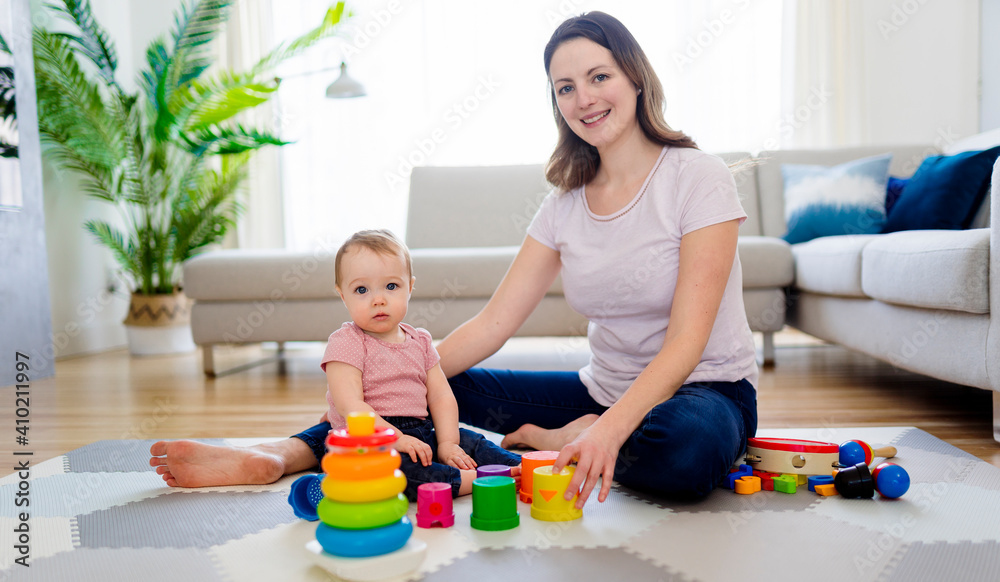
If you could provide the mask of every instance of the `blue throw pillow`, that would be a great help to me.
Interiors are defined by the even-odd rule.
[[[989,186],[993,165],[1000,153],[1000,146],[988,150],[964,152],[950,156],[937,155],[926,158],[906,185],[884,227],[883,232],[923,229],[945,229],[954,230],[966,228],[971,224]]]
[[[896,202],[899,198],[909,180],[908,178],[902,178],[891,176],[889,175],[887,187],[885,205],[885,212],[887,216],[891,215],[892,210]]]
[[[822,236],[853,234],[878,234],[886,221],[885,202],[891,153],[852,161],[833,167],[811,165],[783,164],[785,215],[788,231],[782,238],[791,244],[803,242]]]

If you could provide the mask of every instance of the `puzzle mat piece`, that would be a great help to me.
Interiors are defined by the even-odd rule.
[[[929,543],[917,542],[907,546],[886,582],[904,582],[954,580],[961,580],[965,582],[995,582],[1000,572],[1000,542],[993,540],[979,543],[966,542],[954,543]]]
[[[809,512],[761,512],[747,516],[730,513],[677,513],[628,543],[625,549],[661,565],[669,567],[676,573],[698,580],[772,580],[790,576],[811,582],[829,581],[834,582],[874,580],[890,561],[892,553],[884,552],[864,573],[854,570],[854,556],[864,555],[869,543],[876,543],[878,532],[829,519]]]
[[[961,457],[905,446],[897,446],[897,456],[887,461],[900,465],[905,469],[910,477],[911,484],[922,483],[948,482],[952,483],[965,482],[968,476],[977,465],[988,465],[981,460],[969,457]]]
[[[461,527],[456,518],[456,524],[448,528],[435,527],[431,528],[414,527],[413,537],[427,543],[427,554],[417,572],[403,578],[409,580],[417,580],[429,573],[437,571],[470,553],[478,551],[480,549],[470,538],[461,534]],[[416,504],[411,504],[409,515],[411,522],[415,524]]]
[[[472,495],[466,496],[454,500],[455,524],[452,528],[459,534],[468,538],[477,547],[505,548],[592,547],[616,547],[669,515],[670,511],[621,494],[613,489],[604,503],[598,503],[594,494],[583,509],[583,517],[565,522],[552,522],[537,520],[530,516],[530,504],[517,501],[517,507],[520,517],[520,526],[509,530],[492,532],[477,530],[471,527]]]
[[[35,517],[70,517],[166,494],[170,491],[158,474],[150,472],[130,472],[126,473],[68,473],[52,475],[32,481],[30,485],[30,494],[33,500],[45,500],[44,503],[33,503],[31,515]],[[11,516],[16,509],[13,500],[18,484],[0,486],[0,513]]]
[[[151,445],[161,439],[146,439],[144,440],[100,440],[66,453],[68,461],[69,470],[73,472],[144,472],[154,470],[149,464],[150,455],[149,450]],[[222,439],[197,439],[201,442],[212,444],[223,444]]]
[[[323,569],[314,566],[307,556],[305,544],[315,538],[316,522],[297,521],[281,524],[276,527],[255,532],[210,548],[208,553],[226,579],[235,581],[254,580],[330,582],[331,578]]]
[[[918,430],[911,427],[831,427],[809,428],[768,428],[758,427],[756,437],[791,438],[829,442],[838,444],[850,440],[862,440],[876,447],[891,444],[893,440],[901,437],[912,430]]]
[[[716,488],[704,498],[699,500],[687,499],[670,499],[634,490],[619,485],[614,488],[626,495],[643,500],[655,506],[677,512],[711,512],[780,511],[802,511],[819,502],[820,496],[807,490],[805,486],[799,486],[795,495],[771,491],[762,491],[749,495],[742,495],[721,486]]]
[[[913,484],[904,496],[895,500],[881,498],[877,493],[874,499],[846,499],[840,496],[828,497],[807,511],[844,523],[848,523],[897,538],[902,542],[936,542],[983,541],[1000,539],[1000,499],[992,491],[960,483]]]
[[[922,430],[916,428],[912,428],[890,443],[898,448],[905,447],[938,453],[978,461],[982,460],[952,445],[945,442]]]
[[[59,456],[41,462],[36,465],[33,461],[29,463],[29,481],[58,474],[64,474],[68,472],[65,456]],[[0,486],[11,484],[17,484],[21,479],[17,471],[15,470],[10,474],[0,478]],[[32,458],[27,456],[21,457],[12,457],[12,462],[10,467],[4,467],[4,470],[12,469],[17,465],[19,461],[28,460]]]
[[[164,548],[209,547],[296,520],[284,494],[272,492],[254,493],[239,492],[229,493],[208,492],[169,494],[79,516],[80,546],[85,547],[134,548],[147,547]]]
[[[540,581],[548,582],[571,580],[644,580],[670,582],[683,580],[668,571],[635,555],[631,555],[618,548],[595,548],[587,550],[559,548],[537,549],[485,549],[468,555],[452,564],[426,576],[422,580],[429,582],[468,582],[471,577],[478,582],[508,582],[515,580],[527,582]]]
[[[37,517],[31,513],[28,522],[30,540],[28,544],[30,553],[30,559],[29,564],[33,564],[35,560],[60,553],[73,550],[76,536],[76,525],[70,517]],[[19,527],[22,522],[16,518],[6,517],[0,517],[0,570],[12,566],[19,568],[23,566],[14,566],[14,560],[21,556],[13,547],[19,544],[18,533],[14,532],[14,528]],[[5,579],[0,573],[0,581]]]
[[[994,466],[988,463],[983,462],[975,464],[963,482],[967,485],[994,491],[1000,491],[1000,468]]]
[[[84,582],[169,582],[188,581],[207,582],[221,579],[207,554],[203,550],[193,549],[79,549],[31,561],[30,568],[19,567],[15,577],[18,582],[44,582],[61,581]]]

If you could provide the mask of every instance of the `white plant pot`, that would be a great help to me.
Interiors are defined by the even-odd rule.
[[[138,356],[176,354],[192,352],[197,348],[192,339],[191,325],[163,327],[150,327],[125,325],[130,354]]]

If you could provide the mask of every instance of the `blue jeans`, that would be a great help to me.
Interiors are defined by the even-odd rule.
[[[735,382],[702,382],[683,385],[670,399],[653,408],[621,447],[615,469],[614,479],[625,486],[659,495],[681,497],[701,497],[709,493],[728,473],[730,468],[744,454],[747,438],[755,436],[757,424],[756,391],[746,379]],[[459,405],[460,421],[506,435],[527,422],[545,428],[558,428],[586,414],[600,414],[607,409],[592,399],[576,372],[545,372],[498,370],[474,368],[449,379]]]
[[[706,495],[718,484],[744,452],[747,438],[755,436],[757,424],[756,392],[747,380],[735,382],[709,382],[684,385],[668,400],[652,409],[621,448],[615,471],[615,480],[629,487],[665,496],[698,497]],[[461,422],[506,435],[528,422],[545,428],[558,428],[586,414],[601,414],[607,409],[592,399],[576,372],[545,372],[498,370],[474,368],[449,379],[459,405]],[[324,440],[331,425],[321,423],[296,436],[311,446],[319,461],[325,453]]]
[[[453,497],[457,497],[461,483],[461,474],[459,469],[442,463],[434,462],[427,466],[423,466],[418,459],[415,463],[407,454],[403,454],[400,468],[407,478],[407,485],[404,493],[410,501],[415,501],[419,485],[426,483],[437,482],[449,483],[452,487]],[[465,429],[459,429],[459,446],[480,466],[495,464],[517,466],[522,462],[520,456],[496,445],[479,433]],[[397,417],[389,416],[383,418],[404,433],[426,443],[431,447],[432,459],[437,457],[437,441],[432,420],[409,417]],[[294,436],[308,444],[319,462],[325,454],[325,439],[331,427],[329,423],[322,423]]]

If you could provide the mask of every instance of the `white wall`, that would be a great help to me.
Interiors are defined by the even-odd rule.
[[[83,229],[84,220],[93,218],[114,219],[117,215],[107,204],[89,199],[79,190],[77,179],[71,174],[45,163],[43,176],[45,192],[46,240],[49,252],[49,274],[52,311],[53,341],[57,358],[125,346],[125,333],[122,324],[127,306],[127,289],[118,281],[116,293],[107,292],[117,267],[109,251],[98,245],[90,234]],[[145,47],[154,37],[168,32],[173,23],[172,14],[182,0],[91,0],[95,17],[107,31],[118,52],[118,81],[128,90],[135,89],[135,73],[145,60]],[[58,28],[59,22],[47,16],[41,0],[32,0],[33,21],[38,25]]]
[[[942,147],[951,141],[979,132],[979,65],[980,13],[979,0],[950,0],[946,2],[927,0],[877,0],[864,2],[865,17],[865,74],[867,101],[867,136],[871,145],[902,144],[933,144]]]
[[[980,101],[980,130],[985,131],[1000,128],[1000,33],[1000,0],[981,0],[981,11],[980,44],[981,61],[980,65],[982,75]]]

